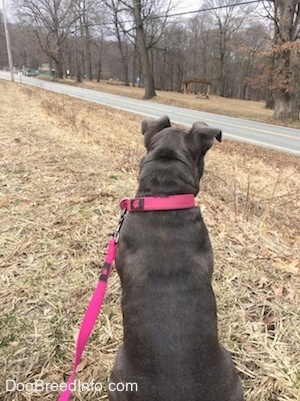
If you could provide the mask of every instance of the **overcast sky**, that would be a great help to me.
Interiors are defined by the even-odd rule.
[[[204,4],[204,0],[176,0],[172,0],[172,3],[174,8],[172,8],[170,14],[171,16],[175,14],[175,16],[176,20],[178,17],[179,21],[180,19],[191,18],[195,15],[190,12],[194,12],[202,8],[203,4]],[[176,16],[177,14],[181,14],[182,13],[184,14],[181,16]]]
[[[179,3],[181,3],[182,4],[176,7],[176,12],[180,12],[193,11],[199,9],[201,5],[202,1],[200,0],[196,1],[188,0],[174,0],[173,2],[174,4]],[[15,2],[12,0],[5,0],[6,2],[7,8],[8,8]],[[0,9],[2,9],[2,1],[4,0],[0,0]]]
[[[202,2],[201,0],[196,1],[188,0],[181,0],[181,4],[180,5],[176,7],[176,12],[185,12],[198,10],[201,6]],[[178,2],[179,4],[179,1]]]

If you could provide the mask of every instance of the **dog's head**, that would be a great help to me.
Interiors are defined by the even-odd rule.
[[[204,157],[206,153],[211,147],[215,138],[221,142],[222,132],[218,129],[211,128],[202,122],[195,122],[189,132],[177,128],[173,128],[168,117],[165,116],[159,119],[150,121],[146,120],[142,122],[142,131],[147,154],[142,160],[140,168],[140,184],[138,193],[141,195],[168,195],[178,193],[193,193],[196,195],[199,191],[199,182],[203,173],[204,165]]]

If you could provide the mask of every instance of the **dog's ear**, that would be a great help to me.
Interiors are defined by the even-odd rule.
[[[206,124],[199,121],[194,123],[190,131],[187,136],[189,138],[189,142],[193,144],[194,148],[194,152],[196,152],[199,154],[205,154],[211,147],[213,143],[214,139],[215,139],[221,142],[222,138],[222,131],[219,129],[211,128]]]
[[[164,128],[171,127],[171,124],[168,116],[165,115],[165,116],[155,120],[144,120],[142,123],[142,134],[149,133],[150,131],[154,134],[164,129]]]
[[[195,122],[192,127],[190,131],[186,136],[186,143],[190,153],[194,161],[197,166],[199,173],[199,177],[201,177],[203,172],[204,162],[204,156],[206,152],[210,149],[213,143],[214,139],[217,139],[220,143],[222,139],[222,130],[212,128],[201,122]]]
[[[160,118],[155,120],[144,120],[141,127],[144,138],[145,147],[148,149],[151,139],[154,135],[163,130],[164,128],[171,127],[171,124],[168,116],[164,116]]]
[[[205,137],[213,142],[214,137],[215,138],[220,142],[221,142],[222,138],[222,132],[221,130],[209,127],[206,123],[198,121],[193,124],[190,133],[198,135]]]

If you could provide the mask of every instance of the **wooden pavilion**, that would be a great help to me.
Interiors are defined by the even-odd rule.
[[[195,83],[196,84],[201,84],[206,86],[206,90],[204,91],[206,92],[202,91],[208,98],[211,88],[211,82],[198,78],[195,77],[195,78],[190,79],[183,82],[183,93],[185,94],[189,93],[188,89],[188,85],[191,84]]]

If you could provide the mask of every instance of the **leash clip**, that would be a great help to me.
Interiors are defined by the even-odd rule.
[[[122,209],[119,220],[117,227],[113,234],[113,238],[115,239],[115,244],[118,244],[119,240],[120,232],[122,226],[127,212],[126,208]]]

